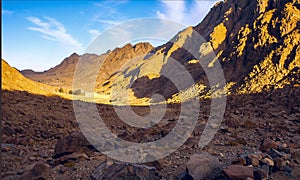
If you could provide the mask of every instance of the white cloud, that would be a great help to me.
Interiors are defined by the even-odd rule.
[[[112,0],[114,1],[103,1],[95,3],[93,3],[96,8],[99,8],[99,11],[92,17],[92,21],[95,22],[100,23],[101,27],[101,31],[106,30],[115,26],[119,24],[128,19],[126,15],[122,11],[128,1],[116,1]]]
[[[121,21],[107,20],[99,20],[101,19],[97,20],[98,22],[109,25],[113,26],[117,25],[121,23]]]
[[[181,22],[184,20],[185,14],[185,2],[183,1],[173,1],[163,0],[162,2],[164,10],[162,11],[164,12],[158,11],[157,12],[157,16],[160,18],[165,19],[169,19],[174,21]]]
[[[44,21],[36,17],[27,17],[26,19],[36,25],[35,27],[28,27],[27,29],[41,33],[42,37],[48,40],[55,41],[66,47],[74,49],[74,51],[78,51],[82,50],[82,45],[69,34],[66,31],[65,27],[59,22],[53,18],[47,17],[44,18]]]
[[[173,1],[163,0],[161,1],[162,5],[162,11],[158,10],[157,13],[157,17],[164,19],[167,19],[181,23],[185,25],[195,25],[199,23],[205,16],[209,11],[210,9],[218,0],[205,0],[207,1],[201,0],[194,0],[191,5],[192,6],[188,7],[185,1]]]
[[[2,15],[8,15],[9,16],[13,14],[14,12],[14,11],[2,9]]]
[[[92,41],[93,40],[95,40],[100,34],[100,32],[98,30],[92,29],[88,31],[90,33]]]

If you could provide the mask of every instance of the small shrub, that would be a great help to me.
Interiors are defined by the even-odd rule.
[[[71,161],[69,162],[64,163],[65,168],[66,167],[69,167],[70,168],[75,166],[75,163]]]
[[[62,93],[64,92],[63,88],[61,87],[60,86],[59,92]]]
[[[85,93],[83,90],[76,90],[72,93],[75,95],[83,95],[84,97]]]

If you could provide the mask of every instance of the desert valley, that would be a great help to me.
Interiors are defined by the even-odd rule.
[[[108,51],[100,55],[87,53],[80,55],[75,52],[54,67],[42,72],[36,72],[30,69],[19,70],[8,65],[9,59],[2,59],[2,110],[1,179],[163,179],[208,179],[225,180],[300,179],[300,0],[225,0],[215,4],[199,25],[188,27],[179,32],[165,44],[157,47],[148,42],[129,44]],[[140,152],[135,149],[122,149],[119,144],[109,139],[95,145],[93,138],[85,136],[90,132],[104,130],[100,127],[82,127],[85,122],[98,121],[91,109],[91,105],[95,108],[105,127],[117,138],[137,144],[156,142],[173,134],[179,137],[163,147],[174,147],[182,132],[173,133],[173,129],[191,119],[196,118],[193,128],[188,130],[184,129],[182,134],[191,132],[184,143],[166,156]],[[137,126],[124,122],[119,112],[128,107],[140,117],[151,117],[151,111],[156,112],[165,111],[158,122],[146,122],[149,127]],[[141,154],[136,163],[131,159],[126,162],[121,161],[100,150],[121,149],[114,157],[123,157],[136,154]],[[176,62],[189,74],[190,82],[184,78],[184,74],[176,73]],[[92,75],[96,75],[91,89],[85,83]],[[209,132],[214,132],[206,143],[203,137]],[[129,115],[129,122],[137,120]],[[154,98],[157,93],[164,99]],[[221,75],[214,70],[222,69]]]

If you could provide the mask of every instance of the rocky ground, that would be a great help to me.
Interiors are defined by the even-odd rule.
[[[107,157],[92,147],[81,134],[73,112],[72,101],[65,100],[58,97],[49,97],[34,95],[25,92],[13,91],[2,91],[2,158],[1,175],[2,179],[134,179],[192,179],[243,179],[300,179],[300,87],[287,87],[286,88],[265,93],[233,96],[228,96],[225,116],[217,133],[213,139],[205,148],[201,149],[197,145],[209,115],[210,100],[201,101],[199,120],[190,138],[177,151],[166,157],[157,161],[144,164],[124,164]],[[146,130],[141,130],[129,126],[119,120],[112,107],[107,105],[97,105],[100,114],[103,118],[108,128],[121,138],[135,142],[147,142],[162,138],[174,127],[177,122],[180,105],[170,105],[162,122],[155,126]],[[133,107],[134,111],[142,115],[149,113],[149,107]]]

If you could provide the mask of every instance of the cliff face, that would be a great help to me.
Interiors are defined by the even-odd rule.
[[[300,41],[300,9],[299,0],[245,0],[241,1],[233,0],[217,3],[203,22],[196,26],[195,30],[201,34],[209,41],[222,65],[227,83],[233,84],[231,91],[241,93],[252,93],[275,88],[280,88],[288,84],[294,84],[299,83],[300,51],[299,43]]]

